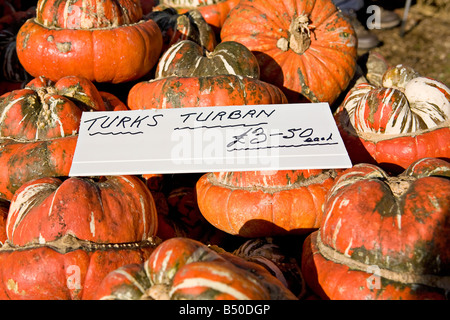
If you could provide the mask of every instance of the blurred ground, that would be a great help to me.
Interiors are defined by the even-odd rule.
[[[418,0],[416,1],[411,1],[411,6],[407,16],[403,37],[400,35],[401,25],[397,27],[387,30],[373,29],[370,31],[375,33],[381,41],[380,46],[371,50],[382,54],[388,62],[394,65],[400,63],[408,65],[412,67],[422,75],[438,80],[450,87],[450,0]],[[368,5],[373,4],[379,5],[386,9],[394,10],[403,19],[406,0],[384,1],[378,0],[376,1],[368,1]],[[361,55],[366,52],[360,52]]]

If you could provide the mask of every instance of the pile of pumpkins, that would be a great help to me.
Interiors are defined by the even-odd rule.
[[[362,66],[357,53],[357,37],[350,23],[330,0],[225,0],[192,2],[179,0],[106,0],[102,1],[38,0],[33,8],[20,7],[21,1],[1,0],[3,16],[0,33],[0,51],[8,74],[1,74],[0,121],[0,299],[129,299],[276,300],[324,299],[447,299],[450,288],[450,89],[445,84],[417,73],[411,66],[391,65],[377,54],[371,54]],[[106,111],[315,102],[328,102],[352,163],[352,168],[233,172],[206,172],[199,174],[153,174],[83,177],[68,177],[77,139],[81,115],[85,111]]]

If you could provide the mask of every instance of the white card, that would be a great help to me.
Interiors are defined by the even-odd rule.
[[[352,164],[327,103],[306,103],[302,104],[282,104],[211,107],[193,107],[189,108],[94,112],[83,112],[77,144],[69,176],[130,175],[158,173],[162,174],[231,171],[318,169],[350,168]]]

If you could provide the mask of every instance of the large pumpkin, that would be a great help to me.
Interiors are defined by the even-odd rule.
[[[203,216],[215,227],[228,233],[245,237],[255,237],[292,234],[305,234],[318,228],[322,219],[325,196],[338,174],[336,170],[282,170],[274,172],[251,171],[239,172],[224,172],[206,173],[199,180],[196,186],[199,209]]]
[[[68,178],[64,181],[56,178],[43,178],[31,181],[21,186],[14,195],[9,210],[6,229],[8,239],[0,251],[0,299],[91,299],[103,277],[120,266],[132,263],[143,263],[156,246],[154,237],[157,231],[157,215],[153,199],[146,185],[139,178],[132,176],[100,177],[97,181],[92,178]]]
[[[330,191],[325,206],[325,215],[319,230],[311,234],[304,244],[302,255],[302,272],[309,286],[324,298],[352,300],[357,299],[407,300],[438,299],[447,299],[450,286],[450,239],[448,235],[450,231],[450,164],[440,159],[432,158],[425,158],[415,162],[399,176],[390,176],[379,167],[369,164],[358,164],[342,173]]]
[[[145,263],[125,266],[111,273],[103,280],[95,297],[98,299],[123,300],[151,299],[176,300],[296,300],[295,296],[276,278],[269,273],[264,267],[223,251],[217,252],[201,242],[191,239],[179,237],[166,240],[157,247]]]
[[[261,70],[261,80],[271,83],[283,89],[290,102],[300,102],[305,101],[333,103],[336,99],[347,87],[355,73],[357,52],[356,47],[357,42],[355,32],[350,24],[337,9],[332,0],[291,1],[283,0],[242,0],[231,10],[223,25],[220,33],[222,41],[236,41],[242,43],[254,53],[258,60]]]
[[[101,243],[128,242],[144,240],[157,233],[157,219],[154,201],[149,190],[143,182],[134,176],[112,176],[103,178],[98,181],[87,178],[72,177],[63,181],[58,178],[40,178],[23,184],[13,196],[7,222],[7,235],[9,240],[16,245],[24,245],[30,243],[42,243],[48,241],[53,241],[68,233],[80,239]]]
[[[437,157],[450,159],[450,97],[450,89],[441,82],[421,76],[410,67],[401,64],[389,68],[384,72],[381,85],[377,86],[366,82],[360,83],[350,90],[342,104],[335,112],[335,119],[353,163],[367,162],[375,164],[394,173],[400,173],[415,161],[425,157]]]
[[[154,109],[188,107],[198,107],[286,103],[287,99],[279,88],[266,82],[259,80],[259,68],[255,57],[249,50],[239,43],[233,42],[222,43],[216,46],[213,52],[207,52],[198,44],[189,40],[184,40],[175,44],[164,53],[157,66],[155,79],[138,83],[131,88],[128,97],[128,108],[133,109]]]
[[[162,48],[162,38],[161,31],[153,20],[143,20],[142,8],[139,0],[76,1],[65,0],[61,1],[49,0],[39,0],[37,4],[36,18],[30,19],[20,28],[17,37],[17,54],[22,65],[33,77],[44,76],[56,81],[62,77],[70,75],[82,76],[94,82],[106,82],[119,83],[134,80],[146,75],[157,62]]]
[[[52,176],[68,176],[76,144],[81,115],[83,111],[124,110],[128,108],[113,95],[106,92],[98,91],[92,82],[85,78],[73,76],[66,76],[55,82],[43,77],[34,78],[23,88],[6,93],[0,97],[0,197],[10,200],[13,194],[24,182],[41,177]]]

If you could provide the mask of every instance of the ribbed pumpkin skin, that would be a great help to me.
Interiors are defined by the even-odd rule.
[[[99,181],[83,178],[72,177],[62,181],[57,178],[43,178],[31,181],[21,186],[13,196],[7,222],[7,235],[10,242],[16,245],[54,241],[66,234],[70,234],[80,239],[100,243],[120,243],[141,241],[157,234],[157,215],[154,201],[149,190],[143,182],[134,176],[111,176]]]
[[[106,247],[92,251],[79,249],[65,253],[60,253],[51,248],[43,246],[39,248],[22,249],[9,251],[4,249],[0,249],[0,300],[92,300],[102,280],[111,272],[124,265],[135,263],[141,263],[147,259],[153,250],[153,246],[134,246],[122,248],[110,248]]]
[[[133,110],[140,109],[164,109],[169,108],[192,107],[226,106],[231,105],[245,105],[266,104],[287,103],[287,99],[280,89],[268,83],[259,80],[233,75],[220,75],[208,77],[175,77],[175,76],[137,83],[130,91],[128,97],[128,107]]]
[[[92,81],[118,83],[134,80],[147,74],[156,63],[161,52],[162,46],[162,37],[160,29],[153,20],[139,21],[142,17],[142,11],[139,2],[130,1],[133,6],[139,6],[137,12],[125,10],[119,14],[114,8],[121,8],[122,4],[128,1],[109,1],[99,2],[108,8],[104,14],[100,11],[95,14],[96,2],[90,7],[74,7],[72,15],[68,11],[70,7],[68,0],[59,2],[49,2],[42,0],[38,5],[37,15],[36,19],[29,19],[20,29],[17,36],[17,54],[20,61],[28,73],[35,77],[43,75],[55,81],[67,75],[75,75],[85,77]],[[85,19],[85,12],[91,11],[91,19]],[[123,16],[124,12],[128,12],[131,16]],[[101,21],[97,21],[97,17],[101,17]],[[112,9],[110,4],[116,4]]]
[[[309,241],[305,242],[302,255],[302,271],[306,280],[313,288],[319,286],[325,295],[331,299],[445,299],[446,292],[450,287],[450,243],[448,235],[450,228],[449,222],[450,206],[450,163],[434,158],[425,158],[414,163],[403,173],[395,177],[389,176],[379,167],[368,164],[358,164],[342,173],[330,191],[325,206],[325,214],[318,232],[313,233]],[[375,271],[374,267],[379,268],[379,288],[370,288],[369,283],[373,284]]]
[[[326,194],[332,185],[337,174],[336,170],[281,170],[270,175],[260,171],[252,172],[230,172],[208,173],[202,176],[196,184],[198,204],[202,215],[215,227],[228,233],[245,237],[254,237],[293,234],[304,234],[318,228],[322,219],[324,202]]]
[[[353,163],[367,162],[375,164],[394,173],[399,173],[406,169],[411,163],[425,157],[437,157],[450,159],[450,146],[448,142],[450,138],[450,89],[438,81],[417,75],[412,69],[402,65],[398,65],[387,70],[383,76],[383,85],[378,87],[367,83],[362,83],[357,85],[349,91],[341,106],[335,111],[335,119]]]
[[[246,47],[239,43],[234,41],[222,42],[215,47],[213,51],[207,51],[198,44],[192,41],[185,40],[178,43],[167,50],[161,58],[161,62],[157,66],[155,77],[160,78],[171,76],[186,77],[194,77],[211,76],[223,74],[234,74],[252,78],[259,79],[260,73],[258,62],[255,57]]]
[[[139,266],[135,265],[125,266],[109,274],[103,281],[96,295],[96,299],[111,299],[120,300],[127,299],[200,300],[265,300],[274,299],[296,300],[295,296],[288,290],[274,277],[262,267],[226,252],[219,254],[200,242],[186,238],[172,238],[161,243],[153,252],[147,261]]]
[[[174,45],[166,51],[157,67],[155,77],[160,78],[171,76],[188,77],[194,77],[211,76],[225,74],[233,74],[258,79],[260,75],[259,66],[255,56],[244,46],[237,42],[231,41],[219,43],[212,51],[207,51],[197,43],[189,40],[184,40]]]
[[[37,5],[36,16],[36,21],[44,26],[49,27],[69,29],[86,29],[114,27],[134,23],[140,20],[143,14],[141,5],[139,0],[112,0],[106,1],[84,0],[69,1],[65,0],[39,0]]]
[[[220,34],[222,41],[236,41],[242,43],[254,53],[258,60],[261,68],[261,80],[271,83],[283,89],[290,102],[317,101],[333,103],[342,91],[346,89],[356,70],[356,38],[355,33],[349,22],[344,19],[331,0],[290,1],[286,0],[245,0],[239,2],[230,12],[222,27]],[[301,15],[307,16],[310,20],[304,28],[296,23],[300,23]]]
[[[2,120],[0,124],[0,198],[10,200],[13,194],[24,182],[41,177],[56,176],[68,176],[76,144],[80,120],[82,111],[127,110],[126,106],[113,95],[105,92],[98,91],[91,81],[84,78],[73,76],[60,78],[56,83],[45,77],[39,77],[30,81],[25,88],[16,90],[6,93],[0,97],[0,112]]]

